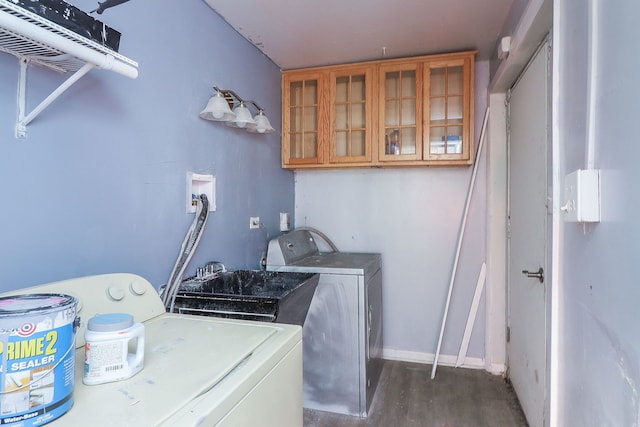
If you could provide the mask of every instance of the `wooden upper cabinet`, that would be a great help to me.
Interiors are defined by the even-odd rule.
[[[379,161],[411,161],[422,160],[422,101],[421,97],[422,79],[421,64],[411,61],[404,63],[381,64],[379,74],[380,78],[379,87],[379,116],[380,130],[378,144]]]
[[[295,169],[310,168],[381,167],[468,165],[473,162],[473,76],[475,51],[438,55],[287,71],[283,72],[283,132],[282,167]]]
[[[350,67],[345,69],[334,70],[329,73],[330,92],[329,97],[329,121],[330,125],[329,148],[329,163],[346,163],[371,162],[372,157],[371,148],[373,127],[372,123],[373,81],[373,67]]]
[[[283,159],[287,158],[287,166],[321,165],[324,160],[324,148],[328,140],[326,132],[328,120],[326,106],[328,96],[321,73],[317,72],[310,73],[285,74],[283,80],[283,138],[282,147]]]
[[[423,159],[432,161],[470,164],[473,160],[473,108],[472,104],[473,94],[473,58],[461,58],[456,60],[430,62],[424,66],[424,121],[426,128],[424,132],[424,146]]]
[[[357,164],[366,166],[371,164],[372,158],[373,111],[374,87],[373,66],[352,67],[306,70],[283,73],[283,167],[297,168]]]

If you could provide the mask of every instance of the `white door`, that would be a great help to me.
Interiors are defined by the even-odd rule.
[[[509,104],[509,237],[508,312],[509,331],[508,354],[508,373],[526,416],[531,427],[542,427],[547,423],[545,413],[547,382],[547,287],[548,283],[547,254],[548,200],[547,169],[550,128],[549,64],[550,48],[546,42],[537,52],[511,90]]]

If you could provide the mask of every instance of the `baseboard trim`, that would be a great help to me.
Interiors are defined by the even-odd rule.
[[[500,364],[494,363],[493,365],[492,363],[487,371],[495,375],[505,375],[506,373],[506,365],[504,364]]]
[[[383,359],[428,364],[433,364],[436,356],[432,353],[417,352],[388,348],[383,348],[382,355]],[[495,375],[502,375],[506,370],[504,365],[500,364],[492,364],[488,367],[483,358],[470,357],[466,357],[461,367],[471,369],[484,369]],[[438,364],[444,366],[449,366],[453,367],[456,365],[457,355],[443,355],[441,354],[438,359]]]

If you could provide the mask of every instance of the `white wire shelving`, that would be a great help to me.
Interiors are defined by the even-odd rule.
[[[44,109],[74,83],[91,70],[95,68],[110,70],[133,79],[138,77],[138,63],[115,51],[92,40],[88,39],[6,0],[0,0],[0,52],[11,54],[20,60],[20,76],[18,84],[18,117],[16,125],[16,138],[26,138],[26,126]],[[29,63],[37,64],[64,74],[72,73],[64,82],[28,114],[26,112],[26,76]]]

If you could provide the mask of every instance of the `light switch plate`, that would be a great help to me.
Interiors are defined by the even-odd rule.
[[[564,222],[600,222],[600,171],[595,169],[589,169],[587,170],[577,170],[569,174],[565,178],[563,203],[561,209],[564,213]]]

